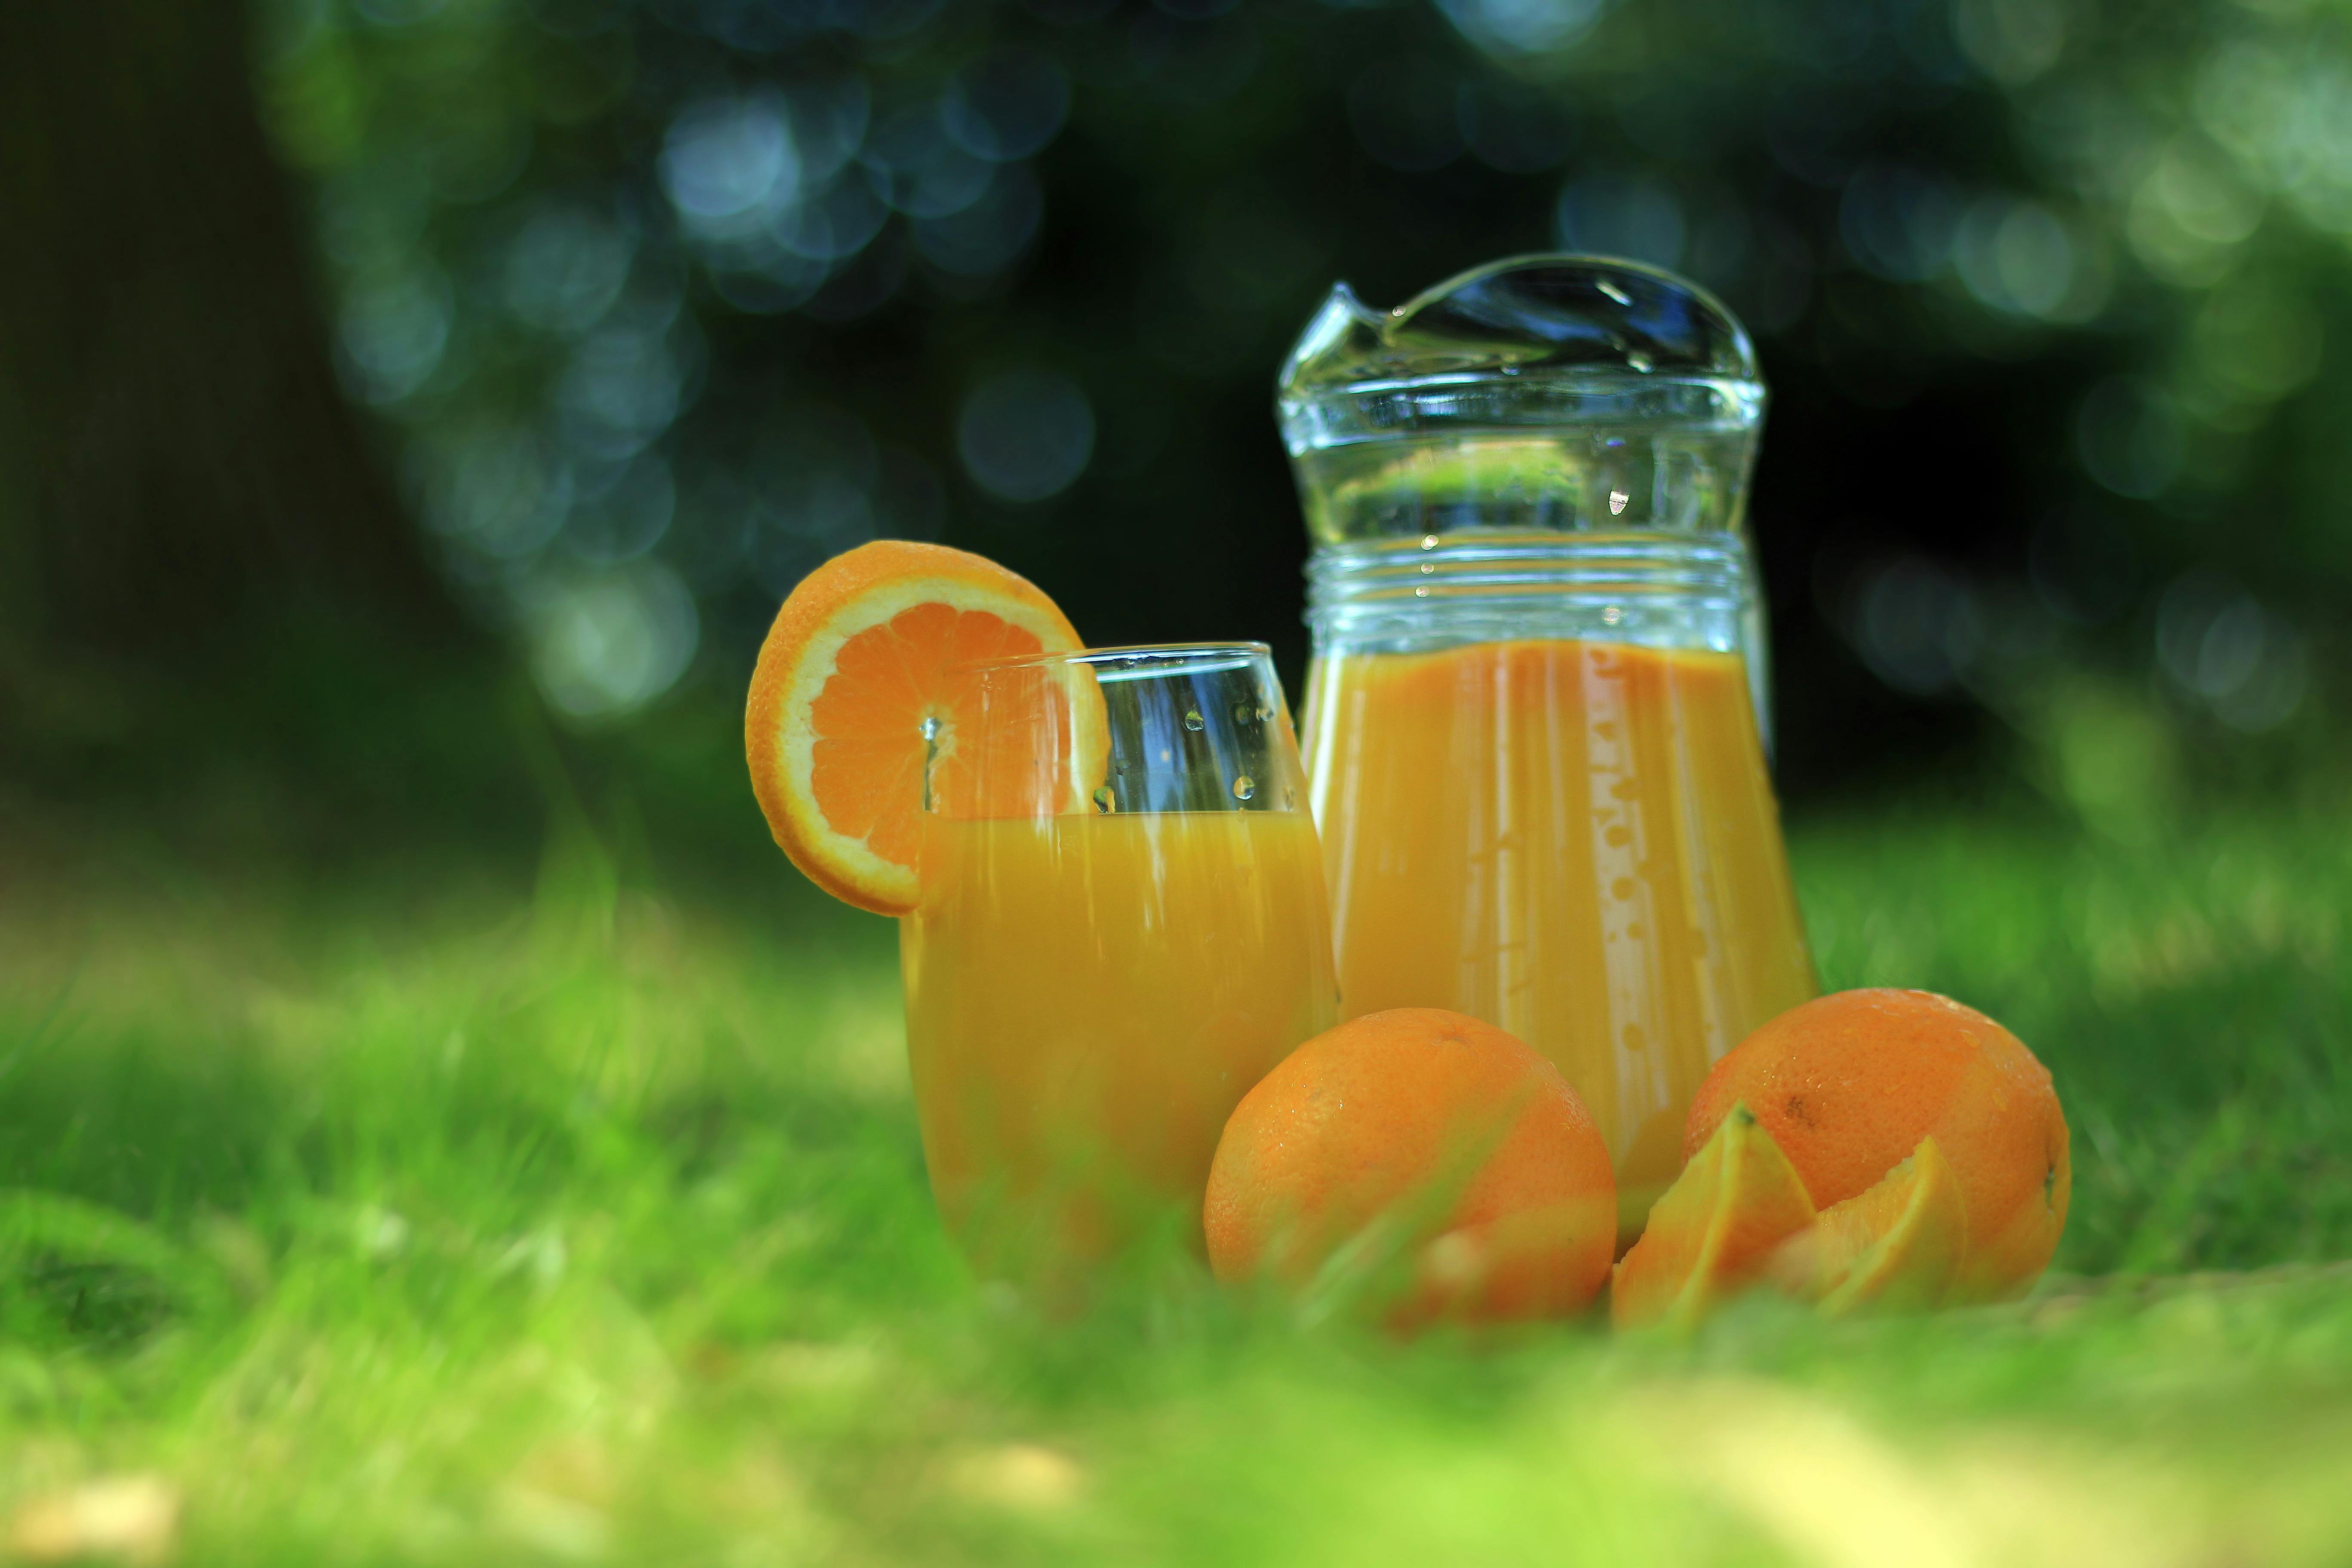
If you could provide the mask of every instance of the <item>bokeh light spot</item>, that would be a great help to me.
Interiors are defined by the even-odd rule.
[[[1687,235],[1683,206],[1673,192],[1656,181],[1636,176],[1596,174],[1574,180],[1562,191],[1556,211],[1556,226],[1560,245],[1570,251],[1628,258],[1671,268],[1681,262]]]
[[[581,208],[559,205],[540,210],[527,221],[507,251],[503,295],[509,309],[521,321],[551,331],[574,334],[593,325],[616,300],[628,275],[635,250],[633,239],[612,222]]]
[[[2248,733],[2264,732],[2287,721],[2302,704],[2309,685],[2308,639],[2226,574],[2209,567],[2183,573],[2166,591],[2158,604],[2156,637],[2158,665],[2177,689],[2205,705],[2224,724]]]
[[[780,100],[770,97],[701,101],[684,109],[669,126],[658,163],[663,184],[689,230],[717,236],[743,233],[793,199],[800,178],[799,160]]]
[[[2159,278],[2180,286],[2204,287],[2218,279],[2234,261],[2234,253],[2260,222],[2264,204],[2261,194],[2242,182],[2227,161],[2201,139],[2182,137],[2169,143],[2132,192],[2125,228],[2134,253]]]
[[[447,284],[436,270],[418,269],[352,293],[340,316],[338,340],[343,367],[354,391],[367,402],[382,405],[397,402],[416,390],[441,363],[452,328],[453,304]]]
[[[354,9],[367,21],[378,26],[392,29],[410,27],[433,19],[446,7],[449,0],[353,0]]]
[[[698,639],[699,623],[692,596],[675,574],[656,562],[641,561],[607,571],[576,575],[554,574],[534,581],[522,591],[520,600],[534,677],[551,705],[567,715],[583,719],[613,718],[641,707],[670,689],[690,662]]]
[[[968,474],[983,490],[1002,500],[1018,503],[1041,501],[1066,489],[1084,471],[1092,451],[1096,426],[1090,401],[1074,380],[1053,371],[1020,369],[998,373],[977,384],[964,399],[957,425],[957,449]]]
[[[645,554],[657,544],[671,524],[676,506],[676,488],[668,464],[657,456],[644,454],[625,464],[575,472],[572,509],[561,534],[564,548],[586,562],[613,565]]]
[[[1061,129],[1070,107],[1070,86],[1066,73],[1051,59],[1026,50],[1005,50],[982,58],[960,69],[951,79],[941,105],[941,121],[948,133],[964,152],[994,162],[1012,162],[1034,155],[1051,142]]]
[[[492,424],[467,433],[448,449],[425,458],[425,516],[435,531],[493,560],[515,560],[542,549],[564,524],[571,504],[570,475],[551,461],[543,443],[529,429]]]
[[[915,247],[926,259],[948,273],[967,278],[986,277],[1003,270],[1016,259],[1036,232],[1043,212],[1043,197],[1034,176],[1024,164],[998,166],[982,195],[957,212],[919,220],[912,226]]]
[[[2105,306],[2108,292],[2106,268],[2074,228],[2044,204],[1993,195],[1973,203],[1960,222],[1954,240],[1954,259],[1960,280],[1976,300],[2000,311],[2049,321],[2079,321],[2093,317]]]
[[[2066,14],[2057,0],[1954,0],[1951,16],[1953,38],[1967,59],[1996,82],[2007,87],[2020,87],[2046,73],[2058,61],[2066,42]]]
[[[1604,7],[1601,0],[1438,0],[1440,9],[1468,41],[1486,53],[1504,57],[1541,54],[1559,49],[1580,38],[1598,20]]]
[[[859,153],[869,128],[869,93],[865,80],[854,75],[801,82],[789,94],[787,119],[803,186],[830,179]]]
[[[581,342],[557,386],[557,404],[566,441],[588,454],[609,459],[625,458],[642,447],[669,426],[681,407],[686,374],[666,331],[626,324],[610,324]]]
[[[1847,184],[1839,209],[1840,235],[1850,255],[1865,269],[1894,281],[1918,282],[1936,277],[1948,265],[1960,216],[1958,203],[1946,184],[1937,179],[1907,168],[1872,164],[1858,171]]]
[[[1853,644],[1872,671],[1891,687],[1914,696],[1929,696],[1947,690],[1973,665],[1985,642],[1985,621],[1973,591],[1965,581],[1936,563],[1918,557],[1904,557],[1865,574],[1854,596],[1851,629]]]
[[[2282,286],[2242,278],[2213,291],[2191,323],[2190,344],[2198,364],[2211,380],[2235,396],[2254,403],[2274,402],[2308,382],[2320,369],[2325,328],[2315,311]]]
[[[863,176],[853,173],[831,183],[824,190],[783,214],[772,228],[772,236],[785,250],[808,260],[833,262],[855,256],[874,239],[889,216],[889,210]]]

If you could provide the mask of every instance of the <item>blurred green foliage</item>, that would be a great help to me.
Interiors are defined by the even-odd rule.
[[[2352,40],[2326,0],[2207,0],[2146,12],[2065,0],[1393,0],[1373,5],[1185,0],[262,0],[257,82],[278,144],[309,185],[346,384],[385,419],[410,497],[465,592],[520,631],[555,706],[588,719],[644,705],[682,678],[733,685],[773,604],[815,560],[876,532],[948,539],[1004,558],[1061,597],[1093,640],[1266,636],[1295,668],[1300,529],[1267,409],[1272,366],[1334,278],[1382,302],[1496,253],[1563,246],[1634,255],[1682,268],[1722,292],[1758,331],[1776,395],[1755,511],[1776,617],[1786,777],[1799,793],[1882,762],[2022,744],[2035,777],[2070,776],[2063,719],[2087,669],[2192,763],[2316,721],[2341,654],[2326,608],[2345,588],[2344,486],[2334,456],[2352,216]]]

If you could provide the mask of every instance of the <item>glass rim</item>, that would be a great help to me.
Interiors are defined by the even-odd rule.
[[[1211,674],[1247,668],[1271,658],[1271,646],[1262,641],[1240,640],[1130,645],[1005,656],[952,666],[952,673],[982,675],[1032,667],[1081,665],[1092,668],[1098,682],[1112,682],[1192,674]]]

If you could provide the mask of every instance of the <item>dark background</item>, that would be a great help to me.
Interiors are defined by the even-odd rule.
[[[1752,512],[1772,605],[1782,790],[1796,810],[1895,789],[2011,796],[2127,835],[2149,833],[2211,792],[2308,780],[2329,746],[2346,570],[2347,236],[2352,233],[2352,44],[2333,16],[2288,3],[2109,7],[2038,0],[1405,0],[1363,5],[1218,0],[109,0],[0,14],[0,726],[12,779],[55,802],[176,794],[224,755],[216,795],[310,764],[398,813],[506,752],[519,703],[560,749],[667,733],[673,767],[716,769],[758,638],[782,594],[824,555],[877,534],[939,538],[1001,558],[1052,592],[1093,642],[1263,637],[1297,678],[1304,539],[1269,404],[1281,353],[1334,280],[1382,306],[1496,254],[1569,246],[1679,267],[1721,292],[1755,331],[1774,395]]]

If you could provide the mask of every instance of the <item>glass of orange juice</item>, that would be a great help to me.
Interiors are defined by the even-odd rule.
[[[1679,1169],[1687,1104],[1712,1062],[1769,1017],[1815,994],[1817,984],[1789,875],[1767,764],[1760,600],[1751,580],[1744,507],[1766,395],[1747,333],[1704,289],[1653,268],[1589,257],[1526,257],[1473,269],[1386,313],[1368,310],[1341,285],[1307,329],[1283,374],[1279,410],[1316,549],[1308,569],[1313,647],[1305,751],[1329,879],[1343,1017],[1406,1005],[1448,1006],[1510,1030],[1549,1057],[1580,1093],[1612,1147],[1627,1236]]]
[[[1208,1168],[1225,1121],[1241,1097],[1298,1043],[1335,1023],[1335,994],[1323,874],[1289,713],[1262,643],[1116,648],[1008,659],[973,667],[978,716],[927,763],[919,908],[900,923],[909,1057],[929,1179],[950,1228],[983,1271],[1017,1279],[1066,1278],[1155,1237],[1179,1237],[1197,1250]]]

